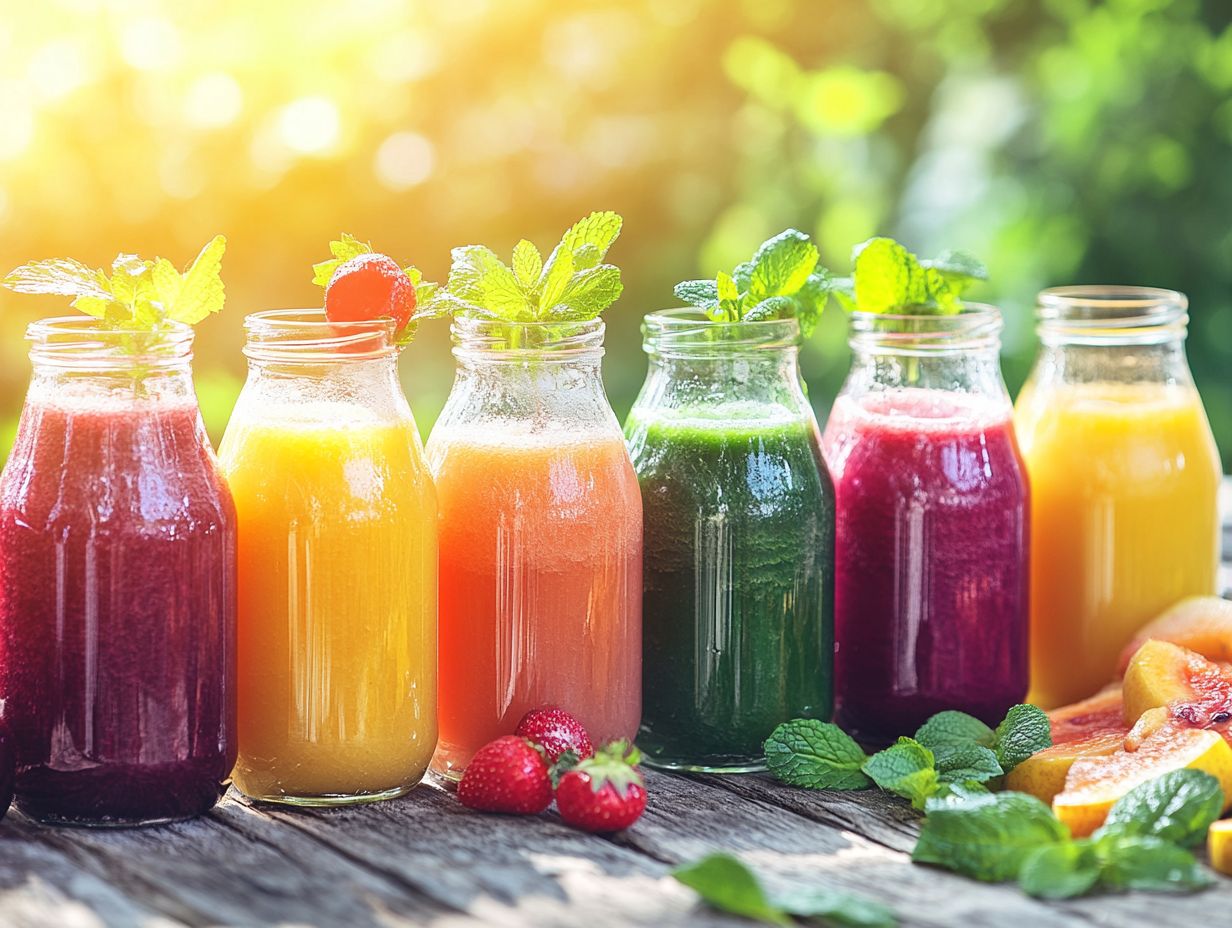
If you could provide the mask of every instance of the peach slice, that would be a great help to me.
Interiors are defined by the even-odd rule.
[[[1208,856],[1211,867],[1223,874],[1232,875],[1232,820],[1223,820],[1213,823],[1210,827],[1208,833]]]
[[[1056,709],[1049,713],[1053,745],[1022,762],[1006,775],[1006,789],[1028,793],[1048,803],[1063,789],[1070,766],[1080,758],[1107,755],[1121,749],[1128,729],[1124,722],[1120,687],[1112,686],[1084,701]]]
[[[1136,751],[1122,750],[1106,756],[1080,759],[1073,764],[1067,776],[1064,789],[1052,801],[1054,813],[1078,837],[1089,835],[1102,824],[1112,806],[1134,787],[1171,771],[1186,768],[1202,770],[1214,776],[1219,782],[1226,800],[1232,799],[1232,746],[1215,732],[1168,724],[1144,739]]]
[[[1232,601],[1214,596],[1194,596],[1182,600],[1143,627],[1121,653],[1119,667],[1123,673],[1135,653],[1149,638],[1170,642],[1196,652],[1209,660],[1220,662],[1232,662]]]
[[[1123,683],[1124,719],[1129,724],[1133,724],[1145,713],[1152,709],[1167,707],[1174,718],[1193,727],[1206,728],[1232,721],[1232,675],[1221,666],[1192,651],[1168,642],[1151,639],[1145,642],[1132,657],[1126,670]]]

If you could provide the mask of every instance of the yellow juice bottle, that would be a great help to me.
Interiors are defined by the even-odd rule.
[[[1218,452],[1183,353],[1187,306],[1181,294],[1137,288],[1061,288],[1041,295],[1042,354],[1016,405],[1016,425],[1031,484],[1031,701],[1048,708],[1087,698],[1116,677],[1118,655],[1139,628],[1182,597],[1216,592],[1219,555],[1218,491],[1222,473]]]
[[[221,445],[220,456],[236,502],[239,523],[238,754],[235,785],[250,798],[309,805],[340,804],[399,796],[421,780],[436,744],[436,504],[414,421],[396,380],[396,355],[388,345],[370,354],[329,350],[332,330],[317,331],[301,318],[259,313],[249,321],[250,376]],[[306,326],[313,338],[325,342],[304,359],[277,340],[285,328]]]

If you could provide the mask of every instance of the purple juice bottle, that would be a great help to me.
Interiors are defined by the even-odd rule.
[[[157,334],[108,329],[85,317],[44,320],[31,326],[33,376],[12,453],[0,478],[0,697],[17,753],[16,804],[22,812],[46,822],[95,825],[147,824],[191,817],[212,808],[224,791],[235,759],[235,511],[201,423],[190,374],[192,329],[174,322]]]
[[[1026,693],[1028,681],[1028,483],[1011,422],[1012,407],[998,368],[1000,316],[996,308],[970,305],[956,315],[891,316],[855,313],[852,320],[853,369],[831,413],[822,445],[835,483],[837,514],[835,599],[836,721],[859,739],[878,745],[912,733],[932,714],[949,708],[964,711],[994,726]]]

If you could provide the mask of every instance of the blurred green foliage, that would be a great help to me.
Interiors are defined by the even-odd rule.
[[[1192,297],[1191,361],[1226,461],[1232,461],[1232,174],[1232,4],[1219,0],[506,0],[300,2],[138,5],[136,14],[76,0],[49,0],[11,11],[0,31],[0,168],[0,265],[63,253],[102,265],[121,249],[187,259],[211,233],[227,233],[228,310],[201,326],[197,359],[202,405],[213,436],[219,437],[243,374],[240,316],[255,309],[319,303],[309,267],[339,230],[351,231],[436,278],[445,276],[449,246],[482,241],[504,254],[523,235],[547,247],[559,229],[591,209],[618,209],[627,225],[610,258],[625,269],[625,296],[609,314],[607,381],[618,414],[626,412],[645,372],[637,330],[640,314],[672,304],[672,283],[732,266],[771,234],[792,225],[816,236],[824,262],[843,272],[851,245],[875,234],[894,235],[922,254],[960,247],[986,259],[992,281],[972,294],[1006,309],[1005,370],[1012,389],[1022,382],[1034,351],[1031,314],[1034,293],[1043,286],[1084,282],[1144,284],[1182,289]],[[425,433],[444,402],[452,371],[445,328],[428,325],[403,360],[405,384]],[[0,328],[0,417],[12,423],[25,385],[21,325],[59,306],[5,295]],[[812,398],[823,418],[846,370],[845,319],[832,308],[804,354]],[[79,68],[68,83],[56,55]]]

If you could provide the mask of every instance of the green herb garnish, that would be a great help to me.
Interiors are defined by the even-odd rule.
[[[802,718],[779,725],[764,744],[768,769],[777,778],[788,784],[818,789],[853,790],[874,785],[910,800],[915,808],[922,810],[929,799],[953,795],[959,783],[970,791],[1009,772],[1024,759],[1052,744],[1048,717],[1035,706],[1021,705],[1012,707],[995,731],[970,715],[953,710],[938,713],[922,725],[913,738],[901,737],[898,742],[869,758],[852,738],[833,724]]]
[[[703,310],[713,322],[761,321],[796,317],[805,338],[812,333],[828,299],[832,284],[830,274],[819,265],[819,250],[807,235],[794,229],[788,229],[761,244],[751,261],[739,264],[732,273],[720,272],[714,280],[690,280],[676,285],[674,292],[678,299]]]
[[[1186,848],[1200,842],[1211,824],[1221,813],[1224,798],[1217,779],[1201,771],[1185,769],[1169,772],[1128,792],[1113,806],[1104,825],[1088,838],[1075,840],[1047,806],[1032,796],[1010,792],[931,801],[912,860],[939,866],[976,879],[998,882],[1014,879],[1028,895],[1057,899],[1082,895],[1094,889],[1181,892],[1204,888],[1214,881]]]
[[[751,870],[734,856],[718,853],[675,869],[671,874],[676,880],[697,892],[707,904],[718,910],[775,925],[792,925],[793,917],[819,919],[822,923],[860,928],[892,928],[898,923],[894,913],[880,903],[846,892],[819,887],[803,887],[779,893],[768,892]]]
[[[52,294],[73,297],[73,307],[115,329],[156,332],[172,321],[193,325],[223,308],[225,296],[221,273],[221,262],[226,246],[225,237],[217,234],[200,252],[182,274],[165,258],[143,259],[131,254],[119,254],[109,271],[92,269],[73,259],[52,259],[27,263],[10,272],[0,284],[15,292],[33,294]]]
[[[874,313],[953,314],[961,309],[963,293],[976,281],[987,280],[987,270],[977,259],[964,253],[949,251],[932,260],[922,260],[893,239],[876,236],[853,249],[851,277],[834,281],[833,291],[836,298],[847,310]]]
[[[544,261],[535,244],[521,239],[513,250],[512,265],[505,265],[493,250],[479,244],[453,248],[449,280],[431,299],[435,309],[461,317],[476,316],[512,323],[583,322],[597,318],[620,297],[623,289],[619,268],[603,263],[608,251],[621,232],[622,218],[612,211],[592,213],[572,226]]]

